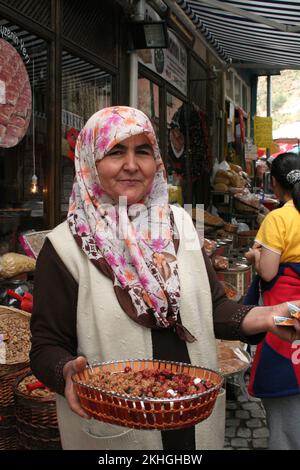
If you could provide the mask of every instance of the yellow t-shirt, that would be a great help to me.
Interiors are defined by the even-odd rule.
[[[267,215],[260,227],[255,240],[257,242],[266,248],[281,255],[280,258],[280,262],[300,262],[300,214],[294,206],[293,201],[289,200],[283,207],[272,211]]]

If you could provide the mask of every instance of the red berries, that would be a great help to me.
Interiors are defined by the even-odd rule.
[[[145,369],[136,371],[127,365],[122,372],[115,372],[111,373],[107,371],[99,375],[93,375],[91,378],[92,385],[99,386],[101,389],[116,393],[129,395],[134,397],[163,398],[172,398],[176,399],[185,396],[203,392],[212,387],[213,385],[210,381],[194,377],[184,373],[178,373],[168,369]]]

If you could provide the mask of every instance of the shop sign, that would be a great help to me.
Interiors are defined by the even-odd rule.
[[[146,49],[138,50],[138,59],[143,65],[161,76],[165,80],[181,91],[185,96],[187,93],[187,54],[186,49],[178,39],[175,34],[168,30],[169,38],[169,49]],[[154,10],[147,6],[146,11],[146,19],[155,21],[155,20],[160,19]]]
[[[245,150],[245,159],[248,160],[257,160],[258,154],[257,156],[258,149],[256,145],[255,145],[250,141],[246,141]]]
[[[141,63],[159,75],[168,82],[178,89],[185,95],[187,94],[187,55],[185,47],[184,47],[173,33],[169,31],[169,43],[170,45],[168,49],[144,49],[138,51],[138,58]]]
[[[14,46],[19,47],[22,56],[25,63],[27,64],[30,62],[30,58],[27,52],[24,41],[22,38],[20,38],[12,31],[7,27],[2,25],[0,25],[0,34],[2,38],[3,39],[10,40]]]
[[[0,55],[1,59],[0,82],[0,147],[5,148],[10,148],[15,146],[22,140],[26,133],[30,122],[32,111],[32,96],[30,83],[28,73],[21,56],[11,44],[4,39],[0,38]],[[4,29],[2,26],[2,35]]]
[[[263,117],[255,116],[254,119],[254,143],[258,146],[256,147],[261,147],[270,148],[272,144],[272,118],[270,117]]]

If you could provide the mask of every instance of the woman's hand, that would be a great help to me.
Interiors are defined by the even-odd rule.
[[[273,306],[259,307],[255,307],[249,311],[243,320],[241,326],[242,333],[248,336],[266,332],[270,332],[276,335],[286,341],[292,342],[300,338],[300,320],[293,319],[295,325],[290,327],[284,326],[276,326],[274,322],[274,316],[282,316],[289,317],[287,302]],[[300,308],[300,300],[296,301],[293,300],[292,303]]]
[[[261,246],[257,244],[254,244],[252,248],[250,248],[248,252],[245,253],[245,256],[247,260],[253,264],[257,263],[257,262],[259,263],[261,251]]]
[[[272,309],[272,320],[269,331],[275,334],[281,338],[287,341],[292,342],[300,339],[300,320],[293,317],[294,326],[290,327],[284,326],[279,326],[275,325],[273,317],[277,315],[280,316],[290,317],[288,310],[287,302],[285,302],[272,307],[268,307]],[[293,301],[291,302],[298,307],[300,307],[300,301]]]
[[[63,369],[63,376],[65,380],[66,385],[65,386],[65,397],[67,401],[69,406],[73,412],[77,414],[81,417],[86,419],[90,419],[90,416],[87,415],[81,406],[72,381],[72,375],[83,370],[87,364],[87,360],[82,356],[80,356],[75,359],[67,362]]]

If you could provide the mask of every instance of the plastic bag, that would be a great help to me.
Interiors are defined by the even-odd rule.
[[[237,233],[245,231],[249,231],[250,229],[250,227],[245,223],[238,223],[238,226]]]

